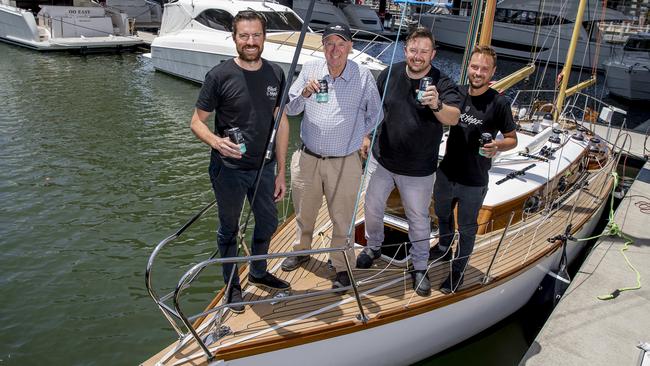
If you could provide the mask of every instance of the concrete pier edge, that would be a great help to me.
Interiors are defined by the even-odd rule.
[[[610,300],[599,300],[598,296],[609,294],[616,289],[637,286],[636,274],[627,264],[620,250],[624,245],[626,239],[616,236],[605,236],[600,239],[574,278],[569,288],[522,359],[519,365],[639,365],[639,342],[650,342],[650,214],[642,212],[641,206],[650,204],[650,163],[647,161],[616,211],[614,221],[633,242],[625,252],[629,260],[641,276],[641,289],[621,292],[619,296]]]

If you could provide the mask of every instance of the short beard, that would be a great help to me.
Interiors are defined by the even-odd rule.
[[[255,62],[260,60],[262,51],[258,48],[257,48],[259,52],[255,55],[250,55],[244,52],[244,50],[236,50],[238,51],[238,55],[241,60],[248,62]]]
[[[408,62],[407,61],[407,66],[408,72],[412,74],[416,74],[422,72],[428,68],[430,64],[423,64],[420,70],[416,70],[410,66]]]
[[[470,78],[470,86],[474,89],[479,89],[489,84],[487,83],[489,82],[485,82],[479,85],[478,86],[474,84],[474,83]]]

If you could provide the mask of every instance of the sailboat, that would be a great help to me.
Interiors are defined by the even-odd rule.
[[[518,148],[495,157],[490,174],[489,190],[477,220],[478,232],[475,250],[470,259],[463,286],[448,296],[435,290],[427,297],[417,296],[412,288],[408,264],[409,243],[406,220],[397,211],[385,213],[384,228],[386,235],[381,258],[369,269],[350,269],[351,287],[331,290],[330,281],[336,275],[327,262],[327,254],[341,249],[329,249],[332,226],[325,203],[319,212],[312,251],[291,252],[295,236],[295,223],[291,218],[278,229],[271,242],[269,254],[222,259],[212,257],[194,265],[182,276],[173,292],[160,296],[156,292],[152,275],[157,256],[205,214],[213,205],[208,205],[179,230],[158,244],[149,259],[146,274],[147,287],[156,304],[178,335],[178,340],[146,361],[142,365],[264,365],[287,364],[332,365],[407,365],[430,356],[469,338],[513,313],[529,300],[544,277],[575,257],[585,244],[580,239],[591,233],[607,203],[615,180],[612,174],[617,164],[612,145],[589,131],[587,120],[591,115],[577,111],[583,107],[598,108],[606,106],[581,93],[567,90],[563,83],[562,102],[554,106],[538,105],[535,98],[520,97],[513,106],[520,125]],[[268,291],[247,282],[247,266],[240,267],[246,312],[240,314],[231,313],[221,290],[202,313],[187,315],[181,301],[191,283],[208,267],[230,262],[243,262],[266,258],[270,271],[292,284],[291,292]],[[433,289],[437,289],[449,272],[450,262],[436,260],[429,262],[428,271]],[[364,248],[364,213],[360,208],[354,220],[350,240],[356,250]],[[293,272],[280,272],[280,263],[285,257],[310,254],[311,260]],[[437,232],[432,232],[429,241],[432,247],[438,240]],[[364,207],[361,193],[358,207]]]

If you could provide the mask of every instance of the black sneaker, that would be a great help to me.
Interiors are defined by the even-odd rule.
[[[431,292],[431,284],[427,272],[423,270],[412,271],[411,274],[413,282],[413,287],[417,295],[424,297],[429,296]]]
[[[290,288],[290,284],[285,281],[280,279],[268,272],[261,278],[256,278],[249,274],[248,279],[251,284],[268,288],[273,289],[281,290],[285,290]]]
[[[447,250],[443,250],[437,245],[434,247],[429,249],[429,260],[438,260],[441,262],[446,262],[451,260],[453,255],[452,254],[452,250],[453,249],[449,248]]]
[[[243,302],[241,287],[238,285],[233,285],[230,289],[227,299],[227,304],[235,303],[239,303]],[[240,305],[235,305],[229,306],[230,311],[238,314],[243,313],[245,309],[244,305],[238,304]]]
[[[450,274],[444,282],[440,285],[440,291],[445,294],[448,294],[457,292],[462,284],[464,279],[464,275],[458,274]],[[453,277],[453,282],[452,280]]]
[[[366,246],[362,251],[357,257],[356,263],[356,267],[362,269],[366,269],[371,267],[375,259],[380,258],[381,254],[381,250],[374,250]]]
[[[346,271],[336,272],[336,277],[334,281],[333,280],[332,288],[334,289],[347,287],[351,285],[349,276],[347,272]]]
[[[306,263],[310,260],[310,256],[306,255],[304,256],[300,256],[288,257],[284,259],[281,265],[282,270],[288,272],[292,271],[298,268],[302,263]]]

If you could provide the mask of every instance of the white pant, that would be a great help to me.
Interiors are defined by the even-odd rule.
[[[394,187],[398,188],[409,226],[409,239],[412,244],[410,251],[412,264],[415,270],[425,270],[427,266],[431,233],[429,211],[435,178],[435,174],[422,177],[417,177],[394,174],[386,169],[371,156],[368,161],[368,172],[372,171],[365,196],[365,226],[367,246],[375,250],[379,249],[384,240],[383,218],[387,200]]]

